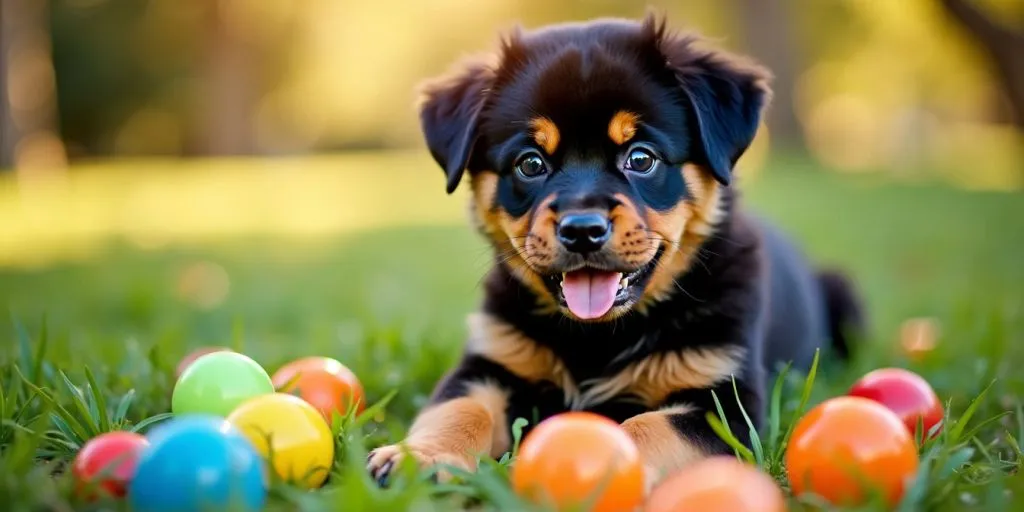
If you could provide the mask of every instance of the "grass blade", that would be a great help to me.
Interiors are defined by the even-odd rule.
[[[1016,439],[1024,439],[1024,404],[1018,403],[1016,410],[1016,418],[1018,430]]]
[[[67,453],[75,453],[81,449],[81,445],[73,441],[70,441],[57,436],[49,432],[43,435],[44,440],[51,444],[57,445],[63,449]]]
[[[721,421],[715,414],[709,411],[706,415],[706,418],[713,431],[727,444],[735,451],[737,457],[741,458],[745,461],[750,463],[754,462],[754,455],[751,450],[742,444],[731,432],[728,426]]]
[[[781,431],[781,402],[782,388],[786,377],[791,369],[792,363],[787,363],[779,373],[775,381],[772,391],[769,410],[769,425],[768,444],[771,451],[776,453],[778,446],[779,438]]]
[[[936,456],[938,450],[931,450],[922,457],[912,484],[906,490],[896,510],[899,512],[913,512],[919,509],[919,505],[925,498],[927,494],[930,481],[929,478],[929,470]]]
[[[14,367],[19,376],[34,394],[46,405],[56,410],[60,417],[67,423],[69,428],[80,440],[84,441],[90,437],[84,426],[65,408],[59,403],[45,390],[28,381],[26,377],[15,367]]]
[[[812,363],[805,381],[801,396],[801,400],[794,414],[793,421],[790,422],[782,441],[778,446],[778,450],[776,456],[777,459],[781,459],[797,422],[796,420],[802,416],[809,401],[819,364],[820,354],[820,350],[816,350]]]
[[[68,391],[72,396],[71,402],[83,421],[83,426],[88,427],[91,438],[92,437],[101,433],[98,427],[96,419],[92,414],[92,412],[84,397],[84,393],[80,392],[71,380],[62,370],[58,370],[58,374]]]
[[[3,381],[0,381],[0,421],[8,417],[6,393],[4,388]]]
[[[749,432],[751,444],[755,458],[756,463],[760,466],[764,466],[765,462],[763,447],[757,430],[748,414],[742,404],[739,394],[735,378],[736,377],[732,377],[732,384],[736,401],[743,418],[749,428]]]
[[[18,340],[19,348],[18,354],[20,359],[20,367],[26,369],[28,373],[27,377],[29,381],[35,384],[39,382],[41,371],[37,366],[41,364],[39,358],[35,358],[33,354],[31,338],[23,324],[13,314],[11,319],[15,332],[15,336]]]
[[[513,445],[511,453],[512,458],[517,457],[523,434],[523,430],[528,424],[528,420],[520,417],[515,420],[512,425]]]
[[[731,437],[734,437],[728,424],[728,420],[715,391],[711,391],[712,397],[714,401],[720,422],[726,433]]]
[[[7,419],[2,419],[0,422],[0,426],[14,430],[20,431],[30,435],[34,434],[33,430],[15,421]]]
[[[951,455],[936,474],[936,478],[940,480],[948,478],[958,469],[968,462],[973,457],[975,450],[969,447],[964,447]]]
[[[1014,452],[1018,464],[1024,463],[1024,454],[1017,439],[1013,435],[1007,431],[1006,434],[1006,440],[1009,445]]]
[[[959,442],[962,438],[967,425],[970,420],[976,412],[982,401],[994,384],[996,380],[993,380],[973,399],[959,419],[955,423],[950,430],[949,441],[954,444]]]
[[[359,427],[363,426],[375,416],[379,413],[383,412],[388,404],[397,394],[397,389],[394,389],[373,405],[365,409],[355,420],[355,425]]]
[[[974,426],[971,429],[964,433],[962,438],[969,440],[973,438],[984,428],[1012,414],[1012,411],[1005,411],[985,420]]]
[[[134,389],[130,389],[120,400],[114,414],[113,421],[117,423],[123,423],[126,419],[128,410],[134,399],[136,393]]]
[[[174,416],[172,413],[162,413],[150,417],[145,419],[141,421],[130,429],[132,432],[139,433],[152,425],[170,418]]]
[[[38,344],[34,356],[34,363],[33,372],[37,380],[35,382],[42,383],[45,356],[48,346],[49,340],[46,314],[44,313],[41,319],[41,324]]]
[[[104,432],[108,432],[112,429],[110,419],[108,415],[106,400],[95,379],[93,374],[89,368],[85,366],[84,371],[92,393],[93,399],[98,415],[100,429]]]
[[[80,437],[68,424],[59,414],[54,413],[50,413],[51,421],[58,431],[68,439],[75,439]]]

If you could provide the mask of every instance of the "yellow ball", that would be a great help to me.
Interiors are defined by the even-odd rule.
[[[238,428],[254,445],[262,455],[270,460],[276,473],[285,480],[309,489],[321,486],[326,479],[333,463],[334,453],[334,438],[322,415],[308,403],[293,395],[281,393],[256,396],[242,403],[226,419]]]

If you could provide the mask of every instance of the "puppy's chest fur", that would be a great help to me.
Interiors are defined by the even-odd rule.
[[[698,262],[676,281],[678,290],[668,299],[651,305],[644,314],[634,312],[612,322],[586,323],[572,321],[558,313],[540,314],[530,292],[499,265],[494,268],[486,283],[486,298],[482,312],[472,317],[468,352],[496,362],[531,385],[529,389],[514,389],[521,407],[532,408],[542,417],[568,409],[597,411],[620,421],[638,413],[662,407],[683,391],[713,388],[734,376],[745,379],[757,374],[760,350],[749,331],[755,331],[761,305],[757,300],[761,266],[758,239],[744,216],[729,214],[723,218],[716,235],[705,242]]]

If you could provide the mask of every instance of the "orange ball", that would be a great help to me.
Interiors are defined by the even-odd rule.
[[[890,505],[896,505],[915,475],[920,462],[916,443],[899,417],[884,406],[872,400],[861,397],[842,396],[830,399],[818,405],[799,420],[794,429],[785,458],[790,483],[794,494],[814,493],[836,505],[862,504],[873,492],[880,493]]]
[[[597,512],[615,512],[635,509],[642,504],[644,491],[644,471],[638,449],[626,432],[616,423],[605,417],[585,412],[570,412],[554,416],[540,423],[522,442],[518,456],[512,468],[511,482],[515,492],[534,502],[547,503],[561,509],[586,503],[595,505],[587,510]]]
[[[180,378],[182,374],[195,360],[207,354],[225,351],[233,351],[227,347],[213,346],[209,346],[207,347],[202,347],[194,350],[184,357],[179,363],[176,368],[176,378]]]
[[[679,512],[690,511],[713,512],[786,512],[787,506],[783,493],[770,476],[749,465],[738,461],[735,457],[714,456],[692,464],[664,479],[655,489],[647,501],[644,512]]]
[[[342,415],[347,413],[351,404],[356,403],[356,413],[362,412],[365,407],[364,391],[360,382],[354,373],[337,360],[325,357],[307,357],[293,361],[280,368],[272,377],[272,382],[278,391],[298,396],[316,408],[330,424],[335,410]]]

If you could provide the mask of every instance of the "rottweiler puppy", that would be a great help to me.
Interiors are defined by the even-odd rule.
[[[559,412],[584,409],[617,420],[636,443],[654,478],[708,455],[732,452],[707,424],[705,413],[716,410],[711,392],[717,393],[732,431],[749,445],[741,406],[760,428],[769,374],[782,362],[806,368],[818,347],[844,355],[861,322],[858,298],[842,274],[814,270],[783,233],[743,212],[733,187],[733,166],[753,140],[770,95],[767,71],[735,56],[703,46],[695,36],[670,32],[663,21],[651,16],[640,22],[608,19],[556,25],[507,36],[494,56],[468,60],[453,75],[428,83],[419,115],[429,152],[446,173],[449,194],[468,173],[473,220],[494,248],[494,265],[486,279],[484,304],[468,320],[469,335],[461,360],[436,387],[429,405],[418,415],[403,442],[372,451],[367,467],[382,482],[406,454],[425,466],[443,464],[473,470],[479,456],[499,457],[510,449],[510,424],[518,417],[535,423]]]

